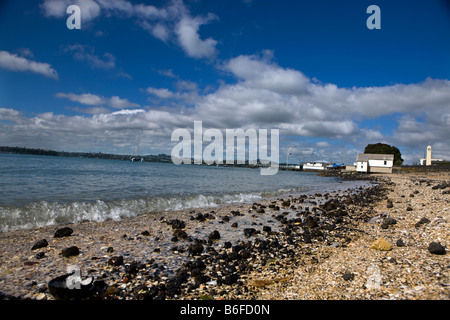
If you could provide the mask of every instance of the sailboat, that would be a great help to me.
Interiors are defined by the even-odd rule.
[[[142,129],[140,129],[139,132],[138,140],[137,145],[137,151],[136,156],[132,156],[135,154],[135,147],[133,147],[133,151],[132,155],[130,159],[131,162],[143,162],[144,160],[144,158],[139,156],[140,149],[139,148],[140,144],[140,140]]]

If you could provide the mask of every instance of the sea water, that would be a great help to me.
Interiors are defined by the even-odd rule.
[[[260,175],[259,169],[231,167],[195,165],[177,165],[170,163],[138,162],[83,158],[6,154],[0,154],[0,232],[20,229],[79,222],[86,220],[93,221],[118,220],[139,215],[169,210],[179,210],[193,208],[216,207],[224,204],[253,202],[263,199],[285,194],[298,194],[307,192],[328,191],[345,187],[339,179],[331,177],[319,177],[315,173],[283,171],[271,176]]]

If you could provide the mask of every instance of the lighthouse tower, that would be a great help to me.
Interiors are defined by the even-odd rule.
[[[432,157],[431,154],[431,146],[429,146],[427,147],[426,158],[426,166],[430,166],[431,164]]]

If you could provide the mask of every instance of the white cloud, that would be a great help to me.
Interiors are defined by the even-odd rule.
[[[12,54],[6,51],[0,51],[0,67],[11,71],[20,72],[31,72],[41,74],[49,78],[58,79],[58,75],[51,65],[47,63],[37,62],[29,60],[16,54]]]
[[[171,98],[175,96],[175,93],[165,88],[158,88],[148,87],[146,90],[147,93],[163,99],[166,99]]]
[[[44,15],[48,17],[62,18],[68,16],[66,12],[68,6],[72,5],[76,5],[80,7],[82,21],[86,22],[94,19],[100,15],[101,9],[99,5],[96,1],[92,0],[45,0],[40,6],[43,11]]]
[[[137,24],[156,38],[166,43],[171,42],[180,45],[187,55],[194,58],[210,58],[217,54],[216,46],[218,41],[212,38],[202,39],[199,33],[200,26],[207,24],[218,18],[209,12],[205,17],[191,15],[182,0],[173,0],[164,5],[159,8],[152,5],[142,4],[135,4],[126,0],[44,0],[41,6],[44,15],[51,18],[64,18],[67,16],[66,11],[67,7],[72,4],[80,6],[82,21],[90,21],[98,17],[102,12],[106,16],[125,17],[134,19]],[[83,58],[102,63],[89,54]]]
[[[179,42],[184,50],[188,56],[196,58],[213,57],[216,53],[216,47],[217,41],[211,38],[208,38],[204,40],[201,39],[198,32],[201,25],[209,23],[213,19],[214,15],[208,15],[207,19],[198,17],[193,18],[189,16],[184,16],[178,23],[175,30]]]
[[[65,98],[70,100],[76,102],[86,105],[92,106],[96,106],[107,105],[114,108],[118,109],[129,108],[133,108],[140,107],[139,104],[133,103],[127,100],[128,99],[123,99],[117,96],[112,96],[111,98],[107,98],[93,94],[87,93],[83,94],[65,93],[57,93],[55,96],[59,98]]]

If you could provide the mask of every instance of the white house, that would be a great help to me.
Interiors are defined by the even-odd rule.
[[[394,155],[390,154],[357,154],[356,170],[357,172],[374,173],[392,173],[392,169],[394,160]]]

